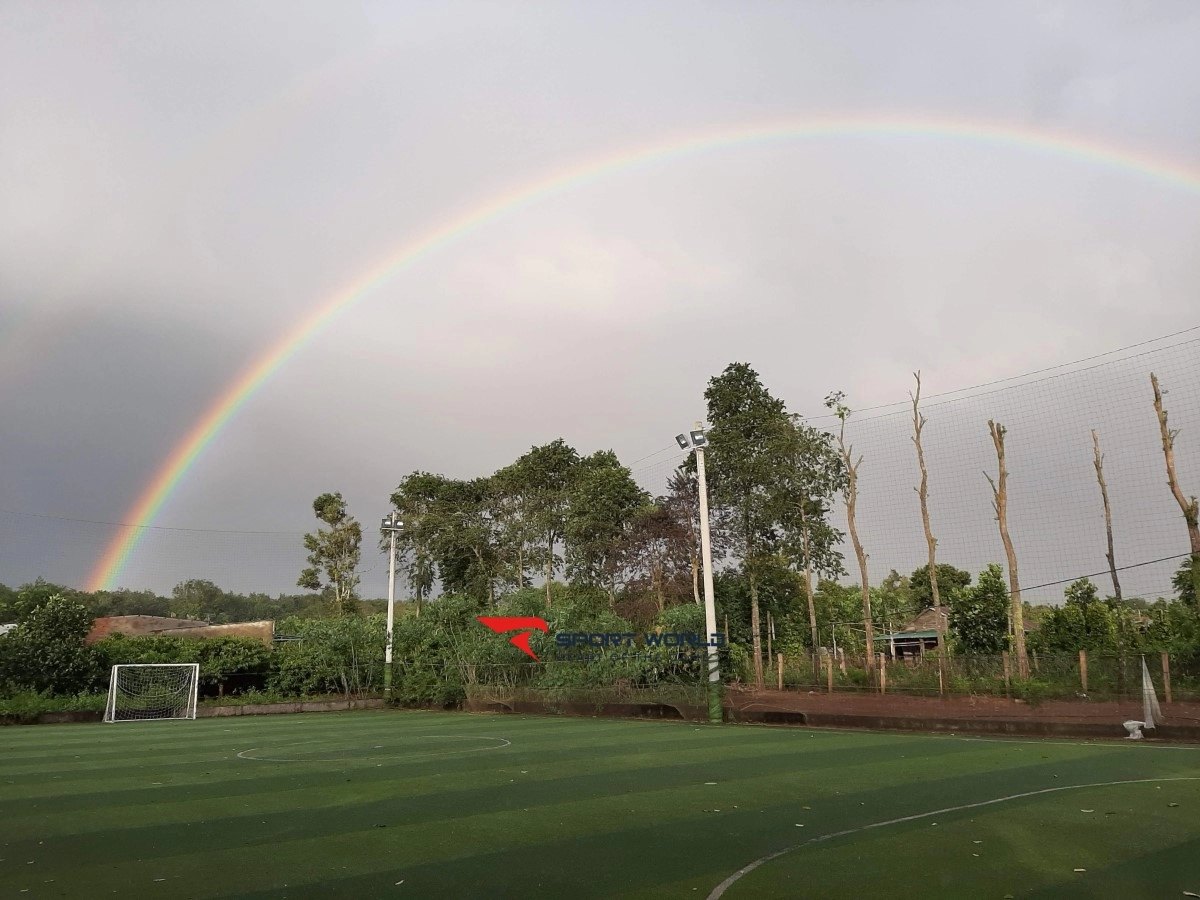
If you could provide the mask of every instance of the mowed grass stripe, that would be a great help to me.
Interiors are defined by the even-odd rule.
[[[578,766],[556,765],[518,777],[518,770],[472,772],[476,785],[461,787],[437,775],[416,778],[391,772],[366,781],[343,781],[322,787],[295,783],[222,798],[199,798],[156,791],[156,802],[115,806],[106,803],[101,811],[81,816],[78,811],[54,813],[41,809],[23,818],[22,831],[35,824],[39,832],[62,837],[105,831],[114,827],[151,829],[154,843],[160,845],[168,834],[162,826],[186,825],[186,841],[201,840],[205,831],[236,832],[239,817],[275,827],[270,818],[282,816],[289,828],[294,810],[319,811],[326,818],[321,829],[338,831],[375,816],[391,821],[400,808],[406,821],[438,821],[445,818],[445,809],[503,810],[511,806],[514,793],[525,807],[553,806],[561,796],[644,795],[648,792],[674,791],[685,797],[691,791],[714,805],[731,809],[740,795],[744,809],[752,792],[759,790],[766,799],[786,797],[790,781],[802,782],[802,796],[814,802],[833,790],[828,781],[814,780],[820,770],[810,766],[794,767],[793,757],[760,757],[753,766],[743,766],[741,760],[722,760],[721,781],[713,787],[700,781],[713,769],[710,758],[696,764],[704,768],[693,772],[678,763],[632,766],[632,759],[605,759],[606,772],[580,771]],[[920,756],[880,760],[871,756],[853,767],[842,753],[840,771],[842,787],[864,788],[895,780],[897,770],[906,773]],[[917,780],[943,777],[948,772],[973,769],[978,764],[970,754],[957,761],[942,760],[936,769],[925,768]],[[85,851],[66,842],[62,850],[78,856]],[[1014,758],[1013,767],[1026,764]]]
[[[243,742],[246,735],[270,735],[283,739],[295,734],[306,735],[315,729],[340,734],[373,731],[385,725],[431,732],[457,732],[468,724],[488,729],[502,724],[500,717],[407,714],[393,711],[355,711],[288,716],[251,716],[189,721],[143,722],[12,727],[0,729],[0,749],[5,759],[38,758],[52,759],[56,756],[111,754],[137,750],[169,750],[183,743],[201,745],[212,743],[219,745],[228,740]]]
[[[480,768],[482,761],[468,761],[462,773],[476,783],[473,787],[448,789],[454,778],[436,774],[418,778],[406,773],[397,779],[394,768],[381,767],[360,772],[321,773],[290,772],[267,783],[254,782],[255,791],[230,790],[227,782],[217,781],[218,796],[187,788],[158,787],[104,797],[102,823],[123,811],[133,818],[123,824],[135,824],[139,816],[153,823],[175,820],[174,808],[216,811],[251,809],[247,817],[290,808],[289,796],[299,793],[312,805],[345,805],[363,793],[372,796],[387,794],[387,804],[405,803],[408,816],[418,815],[422,808],[474,803],[482,792],[493,792],[498,799],[491,802],[503,809],[513,786],[519,784],[531,803],[540,803],[543,795],[552,799],[567,792],[585,795],[605,791],[637,792],[648,784],[695,785],[719,776],[726,784],[748,772],[790,772],[796,769],[798,755],[788,749],[749,757],[724,755],[715,769],[713,748],[694,748],[667,755],[643,752],[594,760],[559,760],[522,770],[513,766],[533,766],[524,759],[505,766]],[[43,798],[9,805],[15,820],[33,821],[50,830],[88,831],[99,827],[88,822],[96,801],[91,797],[69,797],[50,802]],[[808,754],[804,771],[836,763],[843,768],[853,762],[856,754],[840,749]],[[889,760],[875,748],[865,748],[864,765],[876,766]],[[963,753],[963,747],[944,745],[935,749]],[[0,823],[0,835],[8,832]]]
[[[606,802],[611,798],[636,810],[675,798],[685,806],[702,803],[731,812],[736,799],[743,810],[756,804],[771,810],[783,799],[788,804],[828,802],[832,788],[811,769],[795,771],[792,762],[775,760],[765,773],[761,764],[747,769],[736,763],[725,763],[722,784],[709,787],[676,766],[647,768],[643,771],[618,769],[607,777],[585,772],[539,782],[534,780],[500,783],[489,773],[476,774],[486,784],[450,791],[438,791],[419,797],[405,796],[405,779],[384,779],[329,790],[324,797],[309,789],[248,794],[231,810],[229,801],[196,802],[192,800],[104,810],[92,824],[79,815],[37,816],[32,819],[39,835],[56,835],[55,850],[78,862],[107,858],[110,846],[109,828],[125,827],[122,838],[141,848],[144,856],[169,855],[198,844],[211,849],[244,843],[246,834],[256,835],[250,842],[271,841],[297,832],[297,813],[302,811],[310,823],[303,828],[307,835],[339,834],[371,824],[443,824],[455,818],[454,810],[467,810],[475,815],[510,810],[515,802],[528,810],[562,807],[562,796],[587,798],[583,802]],[[866,759],[858,767],[858,780],[845,761],[840,769],[842,789],[869,789],[894,782],[898,774],[911,773],[920,756],[888,760]],[[937,767],[918,770],[916,780],[933,779],[958,768],[968,772],[978,764],[975,759],[945,760]],[[32,840],[14,845],[24,852],[33,852]],[[1030,762],[1013,757],[1012,767],[1026,766]],[[743,771],[755,771],[755,777],[745,778]],[[386,800],[374,800],[381,793],[389,795]]]
[[[295,883],[296,871],[324,871],[310,882],[332,888],[394,871],[398,860],[406,870],[434,878],[440,865],[462,873],[462,885],[490,877],[484,869],[504,853],[531,860],[549,851],[552,869],[559,858],[597,861],[598,847],[639,860],[649,847],[688,858],[703,874],[727,864],[745,865],[730,855],[790,836],[798,802],[795,792],[818,798],[822,820],[861,824],[863,813],[887,808],[911,813],[912,791],[979,798],[980,789],[1011,792],[1014,781],[1042,786],[1058,774],[1065,780],[1100,780],[1098,772],[1145,778],[1154,771],[1194,770],[1189,754],[1139,753],[1128,745],[1054,746],[969,743],[948,738],[744,728],[700,729],[679,724],[501,717],[452,717],[435,714],[442,733],[479,733],[482,719],[502,723],[521,750],[496,767],[495,751],[442,760],[436,765],[337,763],[260,764],[246,768],[244,760],[223,760],[212,776],[215,783],[54,798],[81,805],[47,815],[48,797],[33,798],[18,816],[7,802],[0,829],[15,828],[9,848],[56,869],[56,884],[79,888],[73,896],[99,896],[89,879],[106,866],[129,871],[132,880],[112,889],[124,896],[140,896],[139,877],[165,861],[202,859],[210,878],[217,859],[221,884],[170,881],[202,896],[233,895]],[[696,874],[661,862],[642,871],[634,867],[623,873],[629,891],[645,891],[650,884],[690,885]],[[304,727],[257,727],[273,739],[330,733],[360,713],[336,717],[304,717]],[[387,714],[354,720],[354,740],[391,733],[391,715],[411,729],[425,714]],[[225,870],[249,851],[266,880],[249,880]],[[187,749],[167,747],[147,754],[138,764],[179,757]],[[356,844],[391,848],[390,856],[369,860],[351,848]],[[217,816],[207,825],[193,816],[201,803],[210,803]],[[29,876],[0,863],[0,883]],[[161,897],[165,888],[154,876],[146,878],[145,891]],[[190,804],[193,817],[164,828],[154,816],[187,817]],[[693,835],[695,849],[675,844],[676,834]],[[506,783],[525,792],[515,810]],[[202,800],[193,795],[216,788],[225,793]],[[63,829],[88,828],[90,835],[62,835]],[[723,813],[696,812],[698,802]],[[324,846],[344,848],[326,857]],[[518,881],[500,881],[516,892]],[[392,820],[367,822],[386,813]]]
[[[88,809],[92,804],[91,795],[105,794],[109,806],[142,804],[149,789],[160,803],[182,795],[192,799],[242,797],[247,783],[254,783],[257,792],[290,789],[300,779],[313,788],[344,785],[346,777],[373,780],[388,779],[390,765],[400,765],[410,772],[438,769],[443,777],[476,770],[481,764],[502,774],[517,766],[542,778],[559,767],[582,763],[594,777],[614,772],[633,780],[641,777],[641,769],[662,767],[666,758],[677,777],[711,781],[713,758],[725,763],[746,760],[760,766],[770,763],[774,768],[793,768],[802,757],[806,768],[852,764],[857,760],[887,760],[893,755],[892,744],[858,741],[865,746],[855,747],[850,736],[834,744],[807,740],[799,733],[773,732],[741,736],[754,739],[742,746],[727,737],[717,743],[688,731],[660,732],[653,743],[643,741],[631,751],[627,742],[566,742],[560,738],[543,742],[535,749],[520,737],[510,746],[478,753],[453,753],[410,760],[324,763],[266,763],[230,757],[220,761],[207,760],[185,769],[186,779],[173,781],[170,771],[139,763],[133,774],[89,776],[76,783],[64,780],[33,788],[26,786],[10,787],[12,814],[41,814]],[[970,752],[964,743],[927,742],[910,748],[910,755],[939,755]]]
[[[754,870],[729,888],[724,899],[794,897],[801,889],[815,896],[833,896],[844,887],[846,871],[854,871],[863,883],[888,883],[890,897],[928,897],[932,887],[947,896],[1026,896],[1037,889],[1057,898],[1067,885],[1088,886],[1079,896],[1179,896],[1186,886],[1169,893],[1152,890],[1148,871],[1142,871],[1142,884],[1136,887],[1108,878],[1108,872],[1161,847],[1193,843],[1200,829],[1200,786],[1195,781],[1161,784],[1125,784],[1016,799],[1002,805],[958,811],[860,833],[823,844],[802,846]],[[1192,859],[1193,882],[1200,873]]]
[[[265,766],[270,776],[292,777],[301,762],[273,764],[259,760],[239,760],[227,744],[226,749],[193,753],[183,749],[127,751],[124,766],[105,766],[93,761],[71,759],[38,773],[36,778],[25,773],[25,768],[0,764],[0,774],[13,785],[7,789],[11,799],[54,797],[78,798],[93,792],[116,793],[127,789],[135,794],[156,780],[178,786],[212,783],[207,773],[224,762],[243,764],[239,775],[225,777],[262,779]],[[544,735],[541,740],[521,733],[512,746],[498,749],[523,754],[522,762],[532,766],[542,759],[559,761],[577,758],[592,761],[606,751],[626,751],[632,745],[651,755],[676,752],[682,746],[728,745],[740,752],[753,754],[757,745],[796,741],[796,736],[763,729],[753,736],[742,734],[741,743],[720,737],[719,729],[696,732],[680,726],[660,725],[653,731],[642,729],[634,733],[635,741],[619,731],[605,740],[577,741],[580,732],[574,730]],[[845,736],[837,739],[809,742],[830,749],[864,744],[860,738]],[[428,751],[441,753],[429,759],[436,765],[469,753],[442,754],[452,748],[431,742]],[[366,749],[379,740],[390,740],[393,735],[375,732],[354,733]],[[344,768],[370,768],[388,760],[339,760],[335,765]],[[293,735],[303,739],[328,737],[327,731],[310,731]],[[403,751],[409,756],[426,752],[422,744]],[[890,746],[894,738],[868,745]],[[320,763],[318,768],[329,769],[335,763]]]
[[[719,818],[696,807],[679,792],[664,789],[657,801],[640,810],[628,808],[629,798],[609,796],[556,804],[549,809],[515,809],[459,816],[442,829],[415,824],[265,842],[256,847],[239,846],[216,850],[208,846],[201,860],[190,854],[151,860],[144,858],[128,868],[129,884],[148,883],[160,872],[182,873],[185,879],[209,873],[202,896],[318,881],[342,876],[346,870],[411,872],[415,890],[423,879],[444,889],[449,873],[491,873],[493,879],[538,869],[520,868],[521,860],[551,862],[554,869],[605,873],[603,891],[581,889],[580,896],[606,896],[615,886],[641,887],[662,878],[695,877],[697,869],[712,873],[758,850],[786,825],[780,818],[750,811]],[[871,816],[909,813],[913,797],[888,786],[869,796],[851,793],[826,812],[827,831],[873,820]],[[644,870],[624,864],[631,851],[655,845],[656,866]],[[937,797],[959,795],[979,782],[968,777],[957,784],[936,781],[931,789]],[[103,865],[76,873],[85,882],[102,888],[106,883]],[[685,861],[673,860],[685,846],[691,850]]]

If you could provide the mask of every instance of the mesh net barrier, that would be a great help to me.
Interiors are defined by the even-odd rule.
[[[1141,700],[1143,657],[1135,655],[1044,653],[1030,653],[1030,676],[1022,683],[1017,677],[1015,658],[1001,655],[950,655],[946,661],[945,695],[969,696],[978,695],[1025,698],[1033,702],[1044,699]],[[939,662],[932,653],[920,658],[884,659],[884,681],[869,679],[863,657],[817,654],[815,667],[811,655],[785,657],[783,665],[768,669],[767,687],[774,690],[834,693],[893,694],[939,697]],[[1146,667],[1158,695],[1163,697],[1168,679],[1174,701],[1200,702],[1200,668],[1189,658],[1169,657],[1164,667],[1160,653],[1145,657]],[[828,669],[831,660],[833,673],[830,680]]]
[[[193,664],[164,665],[115,665],[111,676],[109,696],[105,716],[105,721],[151,720],[195,718],[198,687],[198,666]]]

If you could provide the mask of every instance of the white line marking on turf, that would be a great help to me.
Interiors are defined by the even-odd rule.
[[[1003,803],[1008,801],[1045,794],[1080,789],[1125,785],[1200,780],[1200,775],[1128,780],[1059,786],[1024,792],[992,799],[896,818],[819,836],[761,857],[740,869],[721,882],[708,896],[707,900],[718,900],[726,890],[743,877],[764,864],[800,848],[869,830],[949,813]]]
[[[459,750],[431,751],[418,751],[414,753],[402,753],[371,756],[362,756],[344,757],[340,759],[328,759],[312,758],[308,759],[292,758],[275,758],[247,755],[264,748],[253,748],[237,753],[237,757],[246,760],[288,762],[318,762],[361,761],[365,760],[446,756],[500,749],[512,745],[510,740],[494,736],[429,735],[417,736],[417,739],[432,738],[440,740],[485,740],[502,742],[493,746]],[[323,739],[283,745],[284,748],[298,746],[302,744],[323,743]]]

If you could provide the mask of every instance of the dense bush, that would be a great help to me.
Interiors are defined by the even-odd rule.
[[[273,652],[267,683],[268,690],[287,696],[337,693],[347,697],[359,697],[381,690],[386,622],[383,616],[362,617],[348,615],[322,619],[288,619],[281,624],[281,630],[295,637]]]
[[[95,652],[83,642],[92,625],[92,617],[81,603],[55,594],[27,611],[17,628],[0,638],[0,683],[6,695],[25,692],[71,695],[91,690],[99,680],[101,671]]]
[[[260,687],[271,666],[273,651],[259,640],[243,637],[224,637],[199,639],[171,636],[131,636],[113,634],[96,643],[93,648],[104,673],[117,664],[198,663],[202,690],[223,695],[227,685],[233,682],[248,687],[255,684]]]

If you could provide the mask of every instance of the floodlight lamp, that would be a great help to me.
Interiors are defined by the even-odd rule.
[[[697,447],[701,447],[706,446],[707,442],[706,433],[702,430],[695,430],[690,432],[692,446]]]
[[[688,438],[687,434],[676,434],[676,440],[681,450],[686,450],[690,449]]]

